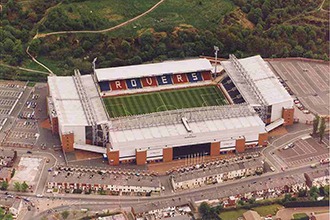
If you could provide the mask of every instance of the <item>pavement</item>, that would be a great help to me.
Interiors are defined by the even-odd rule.
[[[288,219],[292,219],[293,215],[293,214],[298,213],[305,213],[310,216],[311,216],[311,213],[320,212],[329,212],[329,207],[310,207],[306,208],[286,208],[282,209],[277,212],[276,217],[284,220]]]

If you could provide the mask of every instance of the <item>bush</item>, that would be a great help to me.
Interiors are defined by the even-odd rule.
[[[293,214],[293,219],[296,220],[309,220],[309,216],[307,214],[303,213],[296,213],[298,214]]]

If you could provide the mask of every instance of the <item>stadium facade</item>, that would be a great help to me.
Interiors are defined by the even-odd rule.
[[[221,62],[226,73],[219,75],[216,79],[212,78],[212,64],[206,59],[195,59],[100,69],[94,69],[94,73],[89,75],[81,75],[77,69],[74,76],[61,77],[53,76],[48,77],[49,94],[48,99],[48,111],[53,133],[59,134],[62,143],[62,147],[65,152],[71,152],[77,149],[106,154],[110,165],[116,165],[120,163],[135,162],[139,165],[156,161],[171,161],[177,159],[207,155],[214,156],[230,152],[243,152],[248,148],[267,146],[267,132],[280,125],[289,125],[293,123],[293,100],[276,78],[274,74],[260,56],[256,56],[239,60],[231,55],[229,60]],[[131,115],[110,118],[102,98],[112,96],[126,95],[140,93],[150,93],[162,90],[170,90],[207,85],[216,85],[224,94],[230,104],[219,106],[203,106],[191,108],[170,110],[137,115]],[[138,103],[142,105],[147,103]]]

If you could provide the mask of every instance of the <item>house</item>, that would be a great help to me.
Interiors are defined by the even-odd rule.
[[[261,158],[253,158],[248,160],[237,162],[238,161],[228,162],[224,161],[220,161],[216,164],[211,164],[195,169],[192,173],[189,168],[187,172],[179,172],[175,171],[171,177],[171,182],[174,190],[182,190],[200,187],[206,185],[214,184],[219,183],[230,180],[239,179],[246,176],[254,175],[257,173],[263,173],[263,163]]]
[[[306,185],[309,187],[316,186],[318,187],[328,185],[330,184],[329,171],[329,170],[327,167],[326,169],[318,170],[306,173],[304,173],[304,176],[306,180]]]
[[[161,189],[161,185],[159,181],[151,176],[143,176],[137,175],[133,173],[129,175],[125,175],[113,173],[106,171],[103,172],[94,170],[92,171],[54,170],[53,175],[48,178],[48,189],[56,189],[60,192],[75,193],[94,193],[101,192],[106,194],[119,195],[134,195],[145,196],[151,194],[160,194]]]
[[[10,208],[9,207],[9,211],[13,214],[14,218],[18,218],[17,217],[19,214],[22,208],[23,204],[21,199],[14,199],[12,204]]]
[[[262,219],[260,215],[255,211],[250,210],[248,211],[244,213],[243,212],[243,216],[244,220],[260,220]]]
[[[0,152],[0,167],[12,167],[14,162],[17,157],[17,152],[12,150],[5,149],[1,149]]]
[[[4,181],[9,182],[11,178],[12,169],[7,167],[2,167],[4,168],[0,168],[0,182]]]

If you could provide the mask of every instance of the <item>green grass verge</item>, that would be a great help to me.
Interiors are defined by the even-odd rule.
[[[303,213],[295,213],[297,214],[293,214],[293,219],[296,220],[308,220],[309,218],[307,214]]]
[[[243,212],[244,213],[249,210],[245,209],[237,209],[239,210],[228,211],[224,211],[219,214],[219,215],[222,220],[234,220],[238,219],[238,218],[243,216]]]
[[[36,83],[37,82],[31,82],[29,81],[27,85],[29,87],[34,87]]]
[[[62,65],[60,65],[60,62],[44,57],[41,56],[36,58],[37,60],[46,66],[51,70],[57,75],[67,75],[69,74],[68,70],[64,69]],[[41,71],[48,72],[47,70],[38,64],[32,61],[33,60],[29,60],[24,63],[23,63],[22,67],[33,69]],[[74,72],[70,73],[73,74],[73,73]]]
[[[107,110],[110,116],[111,117],[115,117],[131,115],[135,115],[155,112],[194,107],[211,106],[223,105],[228,104],[224,96],[220,90],[215,86],[206,86],[204,87],[200,87],[166,91],[148,93],[146,94],[139,94],[126,96],[108,97],[103,99]]]
[[[264,216],[264,217],[270,214],[273,215],[275,215],[279,209],[279,208],[283,207],[281,205],[277,204],[272,204],[274,205],[270,205],[262,206],[253,208],[251,209],[259,213],[259,215]]]

